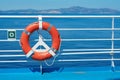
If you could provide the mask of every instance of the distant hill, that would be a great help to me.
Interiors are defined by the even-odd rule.
[[[8,14],[120,14],[120,11],[118,10],[111,9],[107,8],[98,8],[100,9],[92,8],[87,8],[78,6],[75,6],[67,8],[54,9],[40,10],[30,9],[26,9],[12,10],[8,10],[4,11],[0,10],[0,15],[5,14],[3,15]]]

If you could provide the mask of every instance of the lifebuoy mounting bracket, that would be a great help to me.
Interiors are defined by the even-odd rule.
[[[35,50],[36,52],[37,47],[42,46],[46,49],[45,50],[49,51],[49,53],[53,56],[57,55],[55,53],[54,51],[53,53],[53,51],[43,40],[41,36],[39,36],[39,40],[38,41],[32,48],[28,53],[28,54],[25,55],[28,57],[29,57],[33,54],[33,50]],[[42,52],[44,50],[38,50]]]

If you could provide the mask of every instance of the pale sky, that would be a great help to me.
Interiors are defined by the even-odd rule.
[[[39,10],[46,9],[54,9],[61,8],[65,8],[73,6],[78,6],[90,8],[109,8],[113,9],[120,10],[120,0],[0,0],[0,10],[9,10],[13,9],[11,10],[22,9],[35,9]]]

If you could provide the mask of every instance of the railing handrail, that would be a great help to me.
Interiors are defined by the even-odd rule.
[[[116,17],[120,18],[120,16],[118,15],[67,15],[69,16],[65,15],[25,15],[27,16],[19,15],[20,16],[16,15],[12,15],[14,16],[8,15],[4,15],[0,16],[0,18],[40,18],[38,17],[47,18],[116,18]]]
[[[62,31],[65,30],[100,30],[98,31],[103,30],[120,30],[120,28],[113,28],[115,29],[109,28],[58,28],[56,29],[61,31],[62,29]],[[11,29],[23,31],[25,29],[21,28],[13,28]],[[0,31],[4,31],[11,30],[10,28],[3,28],[5,29],[0,29]]]
[[[61,39],[61,41],[111,41],[113,39],[111,38],[98,38],[96,39],[92,38],[94,39],[90,38],[92,39],[88,38],[90,39],[85,38],[85,39],[78,38],[76,39]],[[4,42],[11,41],[9,42],[18,41],[19,42],[21,40],[17,39],[12,40],[6,39],[1,39],[0,42]],[[114,38],[114,42],[116,40],[120,40],[120,38]],[[51,41],[51,39],[44,39],[44,41]],[[33,40],[36,41],[38,41],[38,39]]]

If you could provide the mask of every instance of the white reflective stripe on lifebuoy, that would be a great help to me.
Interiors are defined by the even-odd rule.
[[[57,50],[56,49],[51,47],[51,49],[53,52],[57,52]]]
[[[23,31],[28,35],[32,34],[26,30]]]
[[[43,41],[42,40],[39,36],[39,42],[40,40],[39,44],[41,44],[44,48],[45,46],[46,51],[47,49],[49,53],[53,56],[55,56],[56,55],[54,51]]]
[[[28,57],[30,57],[34,52],[32,49],[25,55]]]
[[[50,25],[47,30],[49,32],[51,29],[53,25],[50,24]]]
[[[53,56],[57,55],[52,51],[54,50],[50,49],[48,50],[49,54],[51,54]]]
[[[29,57],[31,56],[39,45],[39,42],[37,42],[27,54],[26,56]]]

